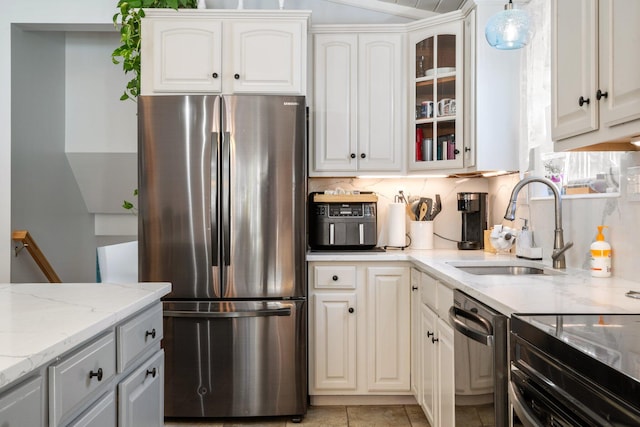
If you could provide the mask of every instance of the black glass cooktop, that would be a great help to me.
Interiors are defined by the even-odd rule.
[[[617,315],[592,315],[566,314],[564,315],[518,315],[519,318],[548,334],[589,356],[594,358],[616,370],[640,381],[640,314],[636,315],[627,314]]]

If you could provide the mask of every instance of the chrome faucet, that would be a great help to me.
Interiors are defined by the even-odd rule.
[[[555,201],[555,220],[554,243],[554,249],[551,257],[553,261],[553,268],[558,269],[562,269],[566,268],[565,256],[564,254],[566,250],[573,246],[573,242],[568,242],[565,246],[563,237],[562,220],[561,196],[556,185],[549,179],[541,177],[530,176],[522,179],[516,184],[512,191],[509,205],[504,216],[505,219],[512,221],[515,219],[516,203],[518,194],[523,187],[532,182],[537,182],[545,184],[552,190]]]

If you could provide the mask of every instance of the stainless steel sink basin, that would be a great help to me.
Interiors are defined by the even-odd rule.
[[[471,263],[459,262],[461,263],[448,263],[451,265],[460,270],[470,274],[479,275],[507,275],[511,276],[524,275],[560,275],[565,273],[555,270],[554,270],[541,264],[532,263],[528,264],[511,262],[512,263],[487,263],[483,262]]]

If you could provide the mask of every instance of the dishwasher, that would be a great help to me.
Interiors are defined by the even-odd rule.
[[[470,370],[469,364],[471,360],[477,360],[470,357],[465,358],[463,352],[475,343],[479,343],[485,348],[480,351],[489,352],[490,371],[493,412],[496,427],[504,427],[509,425],[508,377],[509,373],[507,339],[509,331],[509,317],[500,313],[461,291],[456,289],[454,293],[454,302],[449,311],[449,319],[455,331],[455,364],[456,378],[459,372],[466,372]],[[456,406],[459,406],[460,396],[456,393]],[[456,384],[456,389],[460,388]]]

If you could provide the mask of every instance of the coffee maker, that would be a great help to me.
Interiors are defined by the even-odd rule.
[[[487,230],[487,193],[477,192],[462,192],[458,194],[458,209],[462,214],[462,235],[461,240],[457,245],[459,250],[472,250],[484,248],[484,231]]]

